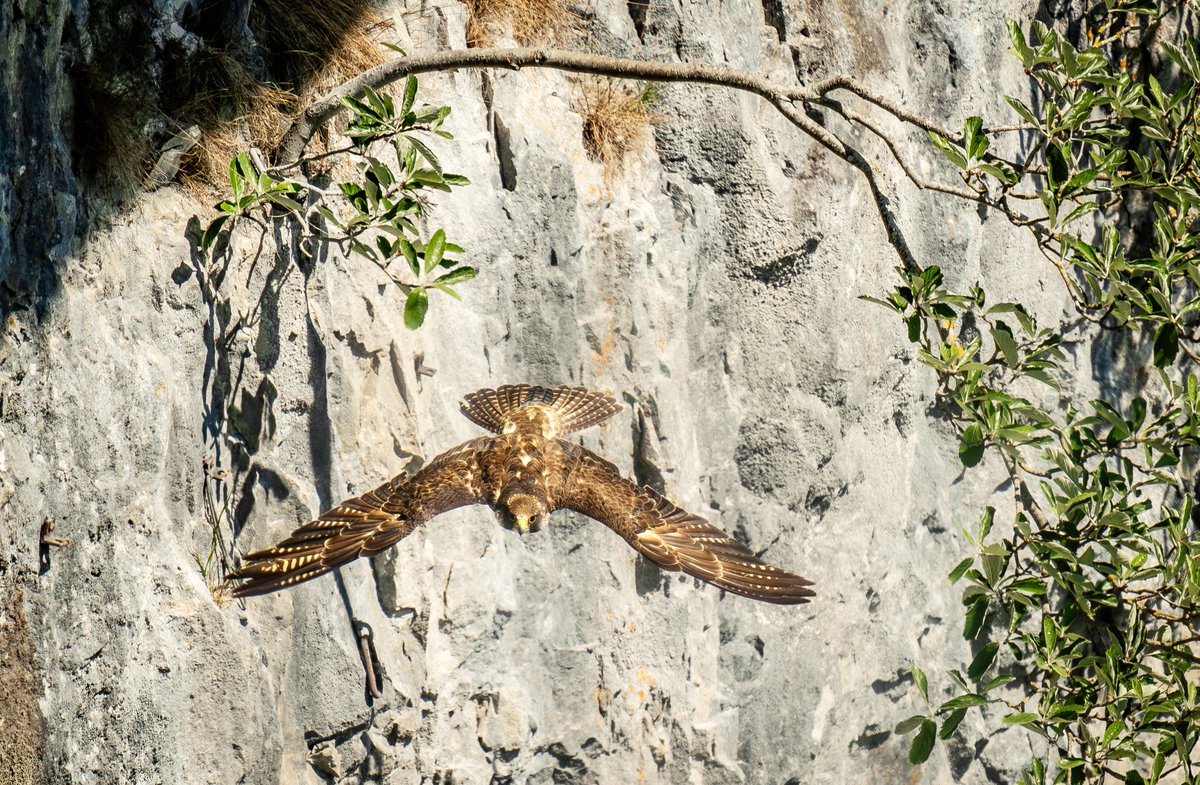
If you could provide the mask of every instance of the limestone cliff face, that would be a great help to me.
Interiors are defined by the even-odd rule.
[[[89,195],[72,170],[70,58],[88,37],[88,3],[16,1],[0,13],[0,278],[7,316],[0,346],[0,695],[5,715],[30,717],[13,752],[15,782],[256,783],[818,783],[911,781],[905,742],[888,731],[915,708],[906,669],[915,661],[938,673],[965,658],[957,593],[944,579],[964,548],[956,528],[973,522],[999,477],[984,470],[962,475],[953,439],[928,412],[932,377],[915,362],[897,321],[857,296],[881,291],[897,263],[861,177],[754,98],[710,87],[664,86],[655,141],[628,178],[611,185],[584,153],[569,80],[557,72],[457,73],[423,78],[423,98],[454,106],[441,158],[474,182],[440,201],[433,217],[481,270],[460,305],[442,297],[419,332],[404,330],[399,296],[366,261],[329,256],[304,269],[285,256],[239,248],[227,269],[207,269],[185,234],[189,218],[210,209],[171,185],[84,217]],[[517,380],[608,387],[628,406],[612,423],[579,436],[622,468],[745,540],[767,560],[817,581],[817,601],[795,608],[762,605],[650,567],[601,525],[561,512],[544,532],[520,539],[480,507],[450,513],[383,556],[276,595],[218,608],[198,566],[209,553],[214,520],[227,547],[265,546],[313,514],[478,432],[456,409],[464,392]],[[846,73],[952,126],[969,114],[1006,118],[1002,96],[1025,85],[1006,50],[1003,18],[1029,18],[1035,4],[762,0],[597,1],[579,5],[592,48],[634,56],[730,64],[786,81]],[[960,204],[914,192],[885,162],[897,212],[917,256],[966,284],[980,278],[1056,317],[1063,303],[1022,236]],[[920,775],[923,782],[1007,781],[1029,753],[1022,736],[1003,736],[932,758]],[[401,46],[414,50],[464,45],[461,7],[412,1],[391,6]],[[155,41],[170,40],[192,5],[159,1],[135,8]],[[368,697],[358,647],[365,624],[379,662],[382,698]],[[940,165],[917,134],[909,148],[927,170]],[[44,518],[69,546],[38,548]]]

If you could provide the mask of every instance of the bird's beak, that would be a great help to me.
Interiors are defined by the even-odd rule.
[[[530,530],[529,521],[531,520],[527,517],[522,517],[518,516],[516,519],[516,525],[520,534],[527,534]]]

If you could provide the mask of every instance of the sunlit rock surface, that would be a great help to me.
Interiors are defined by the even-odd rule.
[[[8,310],[0,351],[0,701],[18,729],[12,780],[84,783],[865,783],[1010,781],[1031,751],[1022,734],[979,740],[974,727],[915,774],[892,727],[923,707],[907,673],[912,662],[939,676],[967,658],[957,592],[944,577],[967,548],[958,532],[988,503],[1008,504],[997,466],[962,474],[953,436],[931,409],[932,381],[889,312],[857,298],[889,288],[896,263],[862,175],[795,129],[759,98],[716,88],[664,84],[655,108],[663,120],[623,177],[610,178],[585,155],[573,79],[547,70],[424,76],[421,100],[451,104],[454,141],[436,140],[442,162],[474,183],[438,201],[432,217],[480,270],[459,304],[437,294],[425,328],[411,333],[400,322],[401,297],[366,260],[328,255],[304,269],[247,233],[226,270],[208,270],[186,234],[189,218],[211,208],[172,185],[82,220],[87,193],[71,173],[67,63],[89,4],[15,2],[2,11],[0,81],[0,271]],[[221,554],[209,560],[214,524],[224,546],[240,552],[269,544],[314,514],[479,432],[456,408],[464,392],[514,381],[610,388],[627,408],[607,425],[579,434],[582,443],[744,540],[768,561],[816,581],[817,600],[798,608],[762,605],[650,566],[600,524],[559,512],[546,531],[521,539],[481,507],[449,513],[384,555],[282,593],[221,607],[212,600]],[[583,47],[626,56],[727,64],[789,82],[845,74],[951,127],[970,114],[1008,118],[1001,95],[1026,89],[1018,63],[1005,53],[1004,18],[1028,19],[1034,3],[669,0],[649,3],[580,3]],[[979,281],[1053,319],[1063,311],[1063,294],[1023,235],[953,199],[915,192],[875,139],[846,135],[879,164],[909,243],[922,262],[942,264],[956,286]],[[463,46],[464,12],[456,2],[393,4],[394,39],[410,51]],[[193,4],[158,1],[136,9],[158,41],[182,35]],[[922,136],[885,121],[922,173],[952,178]],[[380,698],[370,697],[359,652],[364,624],[379,665]],[[70,545],[38,547],[45,518]],[[67,36],[28,34],[49,19]]]

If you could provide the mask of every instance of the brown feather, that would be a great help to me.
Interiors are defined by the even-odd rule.
[[[376,555],[412,532],[415,528],[441,513],[460,506],[486,502],[477,457],[490,443],[491,437],[479,437],[443,453],[411,477],[404,473],[358,497],[344,501],[298,529],[276,546],[252,552],[244,557],[242,566],[227,577],[236,584],[231,592],[237,597],[264,594],[317,577],[360,557]]]
[[[535,531],[549,510],[568,508],[602,521],[663,570],[680,570],[731,592],[767,602],[790,604],[805,602],[813,595],[810,581],[760,561],[747,547],[704,519],[684,511],[653,490],[622,479],[616,466],[578,445],[555,437],[605,421],[621,408],[611,395],[575,387],[543,387],[521,384],[479,390],[466,396],[461,409],[470,420],[498,434],[470,440],[440,455],[411,477],[403,474],[362,495],[342,502],[298,529],[275,546],[247,554],[241,567],[229,576],[234,596],[242,597],[275,591],[316,577],[360,557],[373,556],[390,547],[439,513],[468,504],[485,503],[497,510],[508,525],[518,502],[526,511],[521,525]]]
[[[584,429],[605,421],[621,409],[621,405],[608,393],[588,390],[582,387],[561,386],[550,388],[525,384],[503,386],[495,389],[485,388],[466,395],[461,405],[461,412],[478,425],[495,433],[503,433],[513,420],[513,415],[525,408],[539,407],[545,410],[554,435],[561,435]]]
[[[734,593],[771,603],[792,604],[807,602],[814,594],[811,581],[764,563],[744,545],[704,519],[686,512],[649,487],[640,487],[621,477],[614,465],[578,445],[560,442],[570,465],[553,507],[571,509],[596,519],[612,528],[637,550],[663,569],[682,571]]]

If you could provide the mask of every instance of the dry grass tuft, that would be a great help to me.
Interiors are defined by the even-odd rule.
[[[234,602],[231,586],[227,582],[222,582],[214,586],[209,587],[211,595],[215,605],[219,608],[224,608]]]
[[[376,37],[377,33],[391,25],[362,0],[256,0],[251,9],[250,26],[267,58],[271,73],[285,86],[302,94],[321,92],[385,61],[387,57]]]
[[[653,149],[653,125],[660,122],[660,117],[650,109],[656,95],[652,85],[635,92],[623,84],[611,79],[595,79],[582,82],[578,89],[575,110],[582,116],[584,148],[589,158],[602,165],[606,180],[614,179],[624,173],[629,157],[633,154]]]
[[[296,112],[297,100],[293,94],[278,87],[260,83],[239,56],[224,50],[208,49],[196,53],[169,70],[164,89],[164,109],[182,127],[197,125],[203,134],[200,143],[182,158],[179,179],[193,193],[210,196],[214,186],[223,187],[226,180],[229,161],[237,151],[252,143],[271,155]]]
[[[72,145],[80,173],[92,181],[126,190],[136,188],[149,170],[150,146],[142,130],[149,116],[146,99],[130,88],[122,88],[117,78],[89,64],[81,64],[72,69],[70,76],[73,90],[73,126]]]
[[[467,11],[466,37],[468,46],[476,47],[489,46],[502,39],[508,38],[524,46],[561,42],[578,27],[579,17],[567,8],[565,0],[465,0]]]
[[[208,198],[225,187],[229,162],[238,150],[253,144],[271,159],[305,96],[322,92],[388,59],[375,34],[388,24],[362,0],[256,0],[251,9],[250,24],[275,84],[264,84],[239,53],[210,48],[178,59],[167,75],[164,105],[167,112],[181,127],[200,126],[202,141],[182,158],[179,179],[195,195]]]

